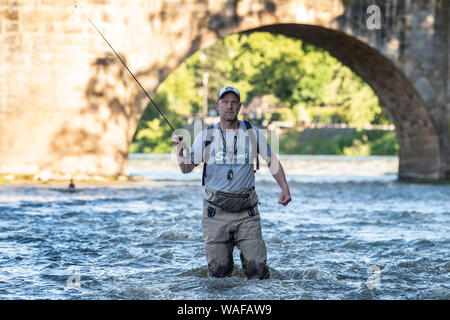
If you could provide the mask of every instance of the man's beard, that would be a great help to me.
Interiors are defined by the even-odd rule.
[[[227,121],[233,121],[237,119],[237,113],[233,112],[234,113],[229,114],[231,113],[224,113],[223,115],[223,119]]]

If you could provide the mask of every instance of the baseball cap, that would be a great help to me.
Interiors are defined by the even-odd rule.
[[[228,92],[232,92],[236,94],[239,98],[240,100],[240,94],[237,88],[236,88],[232,86],[227,86],[220,89],[218,96],[218,100],[220,100],[220,99],[224,94]]]

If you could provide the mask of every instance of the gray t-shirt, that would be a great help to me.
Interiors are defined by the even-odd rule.
[[[239,124],[237,130],[230,130],[222,131],[220,128],[220,123],[216,123],[210,131],[207,128],[197,135],[190,150],[190,154],[191,160],[196,166],[205,160],[205,150],[209,149],[209,156],[207,160],[205,183],[206,186],[214,190],[227,191],[234,191],[247,189],[255,185],[255,178],[254,174],[256,150],[256,146],[250,145],[250,138],[249,133],[243,121],[239,120]],[[271,153],[271,148],[264,133],[258,128],[252,125],[254,136],[259,142],[259,154],[264,160],[269,161]],[[227,180],[227,173],[231,168],[233,172],[233,179]],[[210,140],[212,144],[207,148],[205,147],[205,140]]]

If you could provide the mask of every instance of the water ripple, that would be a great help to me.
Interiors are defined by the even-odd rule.
[[[0,292],[3,299],[289,299],[449,299],[450,267],[450,235],[449,187],[445,185],[415,185],[388,180],[328,181],[300,180],[295,178],[291,184],[292,204],[286,207],[278,205],[279,187],[273,182],[263,180],[257,184],[263,233],[266,243],[271,280],[245,280],[237,247],[233,253],[235,264],[231,278],[217,279],[209,277],[202,240],[201,219],[201,201],[204,190],[195,182],[153,182],[132,184],[83,186],[76,194],[54,186],[0,186]],[[67,279],[79,274],[80,287],[68,285]],[[370,281],[378,278],[379,282],[373,288]]]

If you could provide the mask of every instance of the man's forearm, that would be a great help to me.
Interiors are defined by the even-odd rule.
[[[273,154],[270,161],[268,164],[269,169],[274,178],[278,184],[282,189],[288,188],[288,186],[284,170],[278,158],[274,155]]]
[[[269,162],[268,163],[269,169],[274,178],[277,182],[281,189],[280,199],[279,199],[278,203],[281,204],[285,206],[292,200],[283,167],[282,166],[278,158],[273,154],[272,155]]]

